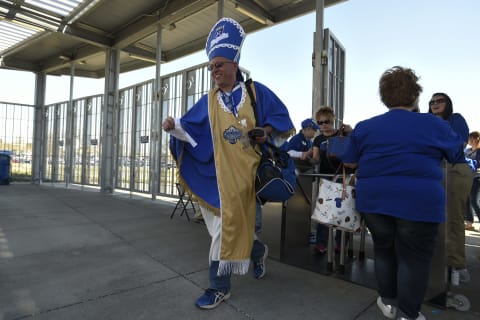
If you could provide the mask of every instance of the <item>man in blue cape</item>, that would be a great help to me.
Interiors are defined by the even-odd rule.
[[[255,252],[252,248],[255,237],[256,200],[255,195],[255,174],[261,157],[249,141],[248,132],[258,126],[265,134],[256,138],[256,143],[263,143],[266,139],[283,140],[294,134],[295,130],[286,107],[270,89],[258,82],[253,82],[253,90],[257,105],[257,119],[238,65],[245,32],[238,22],[230,18],[222,18],[213,27],[207,39],[206,50],[209,61],[208,68],[215,83],[215,87],[202,97],[183,117],[176,119],[169,117],[162,124],[164,131],[171,133],[171,148],[179,169],[179,181],[190,194],[199,202],[201,211],[208,230],[212,238],[209,257],[210,267],[209,274],[210,286],[196,302],[197,306],[204,309],[211,309],[230,297],[231,273],[244,274],[248,272],[250,258],[255,262],[266,258],[267,253],[262,245],[262,252]]]

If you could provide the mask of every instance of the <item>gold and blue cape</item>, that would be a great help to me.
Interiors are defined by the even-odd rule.
[[[171,149],[178,162],[180,181],[198,202],[222,218],[219,274],[232,273],[243,274],[248,271],[249,259],[254,237],[255,215],[255,175],[260,158],[248,141],[247,132],[255,127],[255,116],[244,84],[242,81],[239,86],[241,92],[237,107],[238,113],[237,117],[222,103],[220,89],[214,88],[201,98],[181,119],[182,128],[198,143],[195,147],[172,137]],[[278,134],[287,137],[295,132],[286,107],[274,93],[258,82],[254,82],[254,90],[257,102],[257,126],[271,125]]]

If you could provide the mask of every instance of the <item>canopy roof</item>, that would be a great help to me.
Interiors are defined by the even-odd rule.
[[[158,39],[157,30],[161,25],[161,62],[168,62],[204,49],[207,35],[219,15],[219,1],[215,0],[91,0],[0,0],[0,67],[35,72],[42,72],[52,75],[69,75],[71,62],[75,62],[75,74],[82,77],[101,78],[105,75],[106,48],[120,49],[120,71],[125,72],[147,67],[155,64]],[[315,11],[316,1],[310,0],[224,0],[223,16],[232,17],[241,23],[247,34],[285,21]],[[325,7],[333,5],[347,0],[324,0]]]

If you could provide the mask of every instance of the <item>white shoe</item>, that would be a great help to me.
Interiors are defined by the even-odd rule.
[[[396,319],[398,320],[426,320],[426,318],[423,314],[419,312],[417,317],[414,319],[404,317],[400,317]]]
[[[389,319],[395,319],[397,311],[397,309],[396,307],[392,305],[388,305],[384,304],[381,297],[379,296],[377,299],[377,305],[385,317]]]

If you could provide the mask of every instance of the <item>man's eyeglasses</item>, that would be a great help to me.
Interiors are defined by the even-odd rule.
[[[330,124],[330,120],[326,120],[324,121],[317,121],[317,124],[320,125],[326,124]]]
[[[440,98],[438,99],[437,99],[429,101],[429,106],[435,105],[436,104],[445,103],[445,99],[444,98]]]
[[[216,68],[220,68],[226,63],[235,63],[232,61],[218,61],[220,62],[213,63],[208,65],[207,68],[209,71],[213,71]]]

